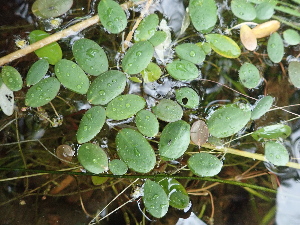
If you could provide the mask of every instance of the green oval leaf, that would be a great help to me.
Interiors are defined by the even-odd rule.
[[[106,104],[119,95],[124,91],[126,84],[126,78],[125,74],[119,71],[114,70],[110,70],[102,74],[93,81],[90,86],[87,92],[87,99],[90,103],[95,104],[105,105]]]
[[[298,32],[292,29],[288,29],[283,32],[283,37],[286,43],[290,45],[298,45],[300,42],[300,36]]]
[[[159,130],[159,123],[155,115],[149,111],[147,110],[142,110],[138,112],[136,116],[135,122],[138,129],[142,134],[149,137],[153,137],[156,136]]]
[[[267,139],[273,139],[282,138],[284,139],[288,137],[291,133],[291,129],[289,126],[281,124],[275,124],[277,125],[272,125],[263,127],[259,129],[252,133],[252,137],[256,140],[260,141],[266,138]]]
[[[176,99],[181,105],[187,108],[197,108],[199,104],[200,99],[196,91],[195,92],[192,88],[184,87],[179,89],[178,89],[175,91]]]
[[[116,142],[118,154],[121,160],[125,162],[129,168],[137,172],[142,173],[148,173],[155,167],[156,159],[154,151],[151,146],[145,138],[138,132],[132,129],[124,128],[118,132],[116,138]]]
[[[109,32],[115,34],[119,33],[125,29],[127,24],[127,19],[125,13],[121,7],[118,3],[112,0],[101,0],[98,5],[98,14],[101,22],[105,29]]]
[[[63,59],[62,58],[55,66],[55,73],[59,81],[67,88],[77,93],[81,94],[85,94],[87,91],[89,87],[89,80],[88,78],[82,69],[75,63],[69,60]]]
[[[220,138],[228,137],[236,133],[242,129],[248,122],[250,120],[251,114],[250,107],[244,104],[230,104],[216,110],[207,121],[207,125],[210,133],[213,136]]]
[[[5,115],[10,116],[13,114],[14,110],[14,98],[13,91],[8,88],[2,81],[0,77],[0,106],[2,110]]]
[[[93,173],[97,174],[102,173],[108,170],[108,159],[106,154],[103,149],[98,146],[98,145],[90,143],[85,143],[79,147],[77,156],[80,163],[85,169]]]
[[[145,83],[153,82],[159,79],[162,73],[161,69],[160,68],[157,64],[150,62],[147,67],[143,70],[141,72],[143,79]]]
[[[206,40],[208,41],[214,51],[220,55],[225,57],[228,58],[237,58],[240,56],[241,52],[241,51],[237,43],[230,38],[224,35],[218,34],[207,34],[209,35],[205,35]]]
[[[263,115],[270,109],[272,105],[274,100],[273,97],[269,96],[264,96],[264,97],[260,99],[256,102],[253,110],[251,114],[251,119],[255,120],[260,118]]]
[[[8,66],[3,66],[2,69],[1,73],[1,77],[3,82],[9,89],[13,91],[17,91],[21,89],[23,84],[21,75],[20,74],[14,67]]]
[[[262,79],[261,78],[259,71],[253,64],[249,63],[245,63],[240,67],[239,72],[239,77],[240,81],[245,87],[250,89],[255,88],[260,84]]]
[[[65,13],[71,8],[73,4],[73,0],[50,0],[52,1],[46,0],[37,0],[33,3],[32,7],[32,11],[35,15],[39,17],[46,18],[57,17]]]
[[[195,175],[205,177],[210,176],[214,176],[218,174],[221,171],[223,164],[216,156],[210,154],[205,152],[200,152],[202,153],[197,153],[191,156],[188,160],[188,166],[189,168]]]
[[[166,32],[162,31],[156,31],[154,34],[148,41],[155,47],[157,46],[166,40],[167,36]]]
[[[188,61],[184,60],[174,60],[173,62],[168,64],[166,67],[166,68],[168,72],[174,79],[182,81],[188,81],[196,79],[198,77],[200,73],[197,68],[194,64]]]
[[[165,160],[169,160],[176,159],[182,156],[187,149],[189,145],[190,141],[190,125],[184,121],[182,120],[178,120],[180,121],[172,122],[166,125],[161,134],[160,140],[159,143],[159,153],[161,157]]]
[[[126,173],[128,169],[127,165],[121,160],[117,159],[115,159],[109,162],[109,168],[111,172],[115,175],[121,175],[126,174]]]
[[[167,122],[173,122],[181,119],[183,115],[183,111],[180,105],[176,103],[176,102],[169,99],[161,99],[158,104],[152,108],[154,114],[160,119]]]
[[[275,6],[276,5],[269,2],[264,2],[262,3],[257,6],[256,5],[255,11],[256,9],[256,15],[257,19],[262,20],[268,20],[273,16],[275,9],[274,11]]]
[[[255,19],[256,15],[256,11],[254,7],[251,3],[244,0],[232,0],[231,3],[231,9],[234,15],[241,19],[245,20],[246,21],[250,21],[254,19]]]
[[[197,45],[190,43],[183,43],[185,44],[181,44],[175,47],[176,54],[178,55],[180,59],[186,60],[196,64],[199,64],[203,62],[205,58],[205,54],[203,50]]]
[[[284,54],[284,48],[283,41],[279,34],[276,32],[272,34],[271,34],[269,39],[268,41],[267,48],[267,52],[269,57],[271,61],[275,63],[279,63],[282,59]]]
[[[124,71],[125,72],[129,74],[135,74],[139,73],[144,69],[146,68],[148,64],[149,64],[154,52],[154,49],[151,43],[147,41],[142,41],[135,43],[126,53],[122,61],[122,67]]]
[[[107,117],[111,119],[117,120],[121,120],[126,119],[132,116],[145,107],[146,101],[145,103],[145,99],[137,95],[132,94],[128,94],[126,95],[121,95],[112,100],[107,106],[106,111]]]
[[[50,77],[45,79],[44,79],[34,85],[27,91],[25,99],[25,105],[32,107],[39,107],[44,105],[48,103],[53,99],[54,99],[58,92],[60,88],[60,84],[58,80],[54,77]]]
[[[35,53],[39,58],[43,58],[47,60],[51,65],[55,65],[58,61],[62,59],[62,51],[58,43],[57,42],[53,42],[35,51]],[[29,38],[30,44],[32,44],[49,36],[51,36],[49,34],[41,30],[34,30],[29,34]]]
[[[146,210],[153,216],[157,218],[161,218],[162,217],[167,213],[169,205],[169,200],[167,195],[162,187],[158,184],[148,179],[147,180],[143,186],[144,190],[144,193],[143,200]]]
[[[47,60],[45,59],[41,59],[37,61],[30,67],[30,68],[27,74],[26,79],[27,86],[30,86],[35,84],[39,82],[46,74],[49,68],[49,64]]]
[[[300,88],[300,62],[296,61],[293,61],[289,63],[288,70],[289,77],[290,81],[295,87]]]
[[[99,106],[94,106],[87,111],[82,118],[80,122],[79,127],[76,134],[78,143],[82,143],[90,141],[93,138],[99,133],[103,126],[105,122],[106,116],[105,110],[103,107]]]
[[[155,14],[150,14],[142,20],[138,27],[135,31],[134,38],[135,41],[145,41],[152,37],[155,34],[157,26],[158,26],[159,20],[158,16]]]
[[[87,73],[91,75],[97,76],[104,72],[108,70],[108,60],[106,55],[103,49],[95,42],[91,40],[83,38],[76,41],[72,47],[72,50],[76,61],[81,68]]]
[[[280,166],[285,166],[289,161],[289,154],[286,148],[280,143],[279,143],[271,141],[265,144],[265,155],[266,159],[275,165]]]
[[[206,33],[211,31],[215,25],[217,21],[217,9],[216,4],[214,0],[190,0],[189,3],[189,12],[192,23],[196,30],[203,33]]]

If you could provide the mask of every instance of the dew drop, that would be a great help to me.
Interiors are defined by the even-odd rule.
[[[196,55],[197,54],[193,51],[191,51],[190,54],[191,57],[195,57]]]
[[[141,50],[140,52],[139,50],[136,54],[137,56],[141,56],[142,54]]]

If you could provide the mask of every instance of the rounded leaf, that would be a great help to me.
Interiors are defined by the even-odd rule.
[[[102,74],[93,81],[90,86],[87,92],[87,99],[90,103],[95,104],[105,105],[106,104],[119,95],[124,91],[126,84],[126,78],[125,74],[119,71],[114,70],[110,70]]]
[[[273,15],[275,10],[274,11],[275,6],[276,5],[269,2],[264,2],[255,7],[256,11],[256,15],[257,19],[262,20],[266,20],[270,19]]]
[[[289,77],[290,81],[295,87],[300,88],[300,62],[296,61],[293,61],[289,63],[288,70]]]
[[[3,66],[2,69],[1,73],[1,77],[3,82],[9,89],[13,91],[17,91],[21,89],[23,84],[21,75],[20,74],[14,67],[8,66]]]
[[[241,51],[237,43],[230,38],[224,35],[218,34],[207,34],[209,35],[205,35],[206,40],[208,41],[214,51],[220,55],[225,57],[228,58],[237,58],[240,56],[241,52]]]
[[[93,173],[97,174],[102,173],[108,170],[108,159],[106,154],[103,149],[98,146],[98,145],[90,143],[85,143],[79,147],[77,156],[80,163],[85,169]]]
[[[54,99],[58,92],[60,88],[60,82],[54,77],[51,77],[44,79],[34,85],[27,91],[25,99],[25,105],[32,107],[39,107],[44,105],[48,103],[53,99]]]
[[[177,89],[175,92],[176,100],[183,106],[187,108],[197,108],[199,104],[200,99],[196,91],[195,92],[192,88],[186,87],[182,87],[184,88]]]
[[[254,51],[256,49],[257,45],[257,40],[251,28],[245,24],[241,26],[240,31],[240,38],[242,43],[246,49],[250,51]]]
[[[166,32],[162,31],[156,31],[154,34],[148,41],[155,47],[162,43],[166,40],[167,36]]]
[[[135,41],[145,41],[152,37],[155,34],[157,26],[158,26],[159,20],[158,16],[155,14],[150,14],[142,20],[138,27],[135,31],[134,38]]]
[[[105,123],[106,117],[105,109],[103,107],[99,106],[94,106],[87,111],[82,118],[80,122],[79,127],[76,134],[78,143],[84,143],[89,141],[97,135],[100,131]]]
[[[125,72],[129,74],[135,74],[139,73],[144,69],[145,69],[150,62],[154,52],[154,48],[150,42],[146,41],[141,41],[136,43],[126,52],[126,53],[122,61],[122,67],[124,71]]]
[[[261,38],[266,37],[275,32],[280,28],[280,22],[276,20],[273,20],[260,24],[252,29],[252,31],[256,37],[257,38]]]
[[[245,63],[240,67],[239,72],[239,79],[242,84],[247,88],[252,89],[250,88],[255,88],[260,84],[262,79],[261,78],[259,71],[253,64],[249,63]]]
[[[252,111],[251,115],[251,119],[255,120],[258,119],[267,112],[271,107],[273,103],[274,99],[273,97],[269,96],[264,96],[264,97],[260,99],[256,102],[253,110]]]
[[[289,154],[286,148],[280,143],[279,143],[271,141],[265,144],[265,155],[266,159],[275,165],[280,166],[284,166],[288,163],[289,159]]]
[[[177,46],[176,46],[175,50],[180,59],[186,60],[196,64],[199,64],[203,62],[205,58],[205,54],[203,50],[197,45],[190,43],[185,43]]]
[[[248,122],[250,120],[251,114],[250,108],[246,105],[242,104],[239,105],[235,104],[230,104],[216,110],[207,121],[207,124],[210,134],[215,137],[220,138],[228,137],[236,133],[242,129]]]
[[[138,132],[132,129],[124,128],[118,132],[116,138],[116,142],[118,154],[121,160],[123,160],[128,167],[133,170],[140,173],[148,173],[155,167],[156,159],[154,151],[151,146],[145,138]]]
[[[290,45],[298,45],[300,42],[300,36],[298,32],[292,29],[288,29],[283,32],[283,37],[286,43]]]
[[[32,11],[35,15],[39,17],[46,18],[57,17],[65,13],[71,8],[73,4],[73,0],[50,0],[52,1],[46,0],[36,0],[32,6]]]
[[[91,40],[83,38],[76,41],[72,47],[73,54],[78,65],[87,73],[91,75],[97,76],[102,73],[108,70],[108,60],[106,55],[103,49],[95,42]]]
[[[231,9],[234,15],[241,19],[246,21],[250,21],[256,18],[256,12],[255,7],[251,3],[244,0],[232,0],[231,3]]]
[[[182,120],[178,120],[180,121],[172,122],[166,125],[161,134],[159,144],[159,153],[161,157],[165,160],[171,160],[176,159],[182,156],[187,149],[189,145],[190,141],[190,125],[184,121]]]
[[[30,68],[27,74],[26,79],[27,86],[30,86],[35,84],[39,82],[46,74],[49,68],[49,64],[47,60],[45,59],[41,59],[37,61],[30,67]]]
[[[279,34],[276,32],[272,34],[271,35],[268,41],[267,48],[267,52],[269,57],[271,61],[275,63],[279,63],[282,59],[284,54],[284,48],[283,41]]]
[[[116,159],[109,161],[109,170],[115,175],[122,175],[126,173],[128,169],[127,165],[121,160],[117,159]]]
[[[276,124],[274,125],[266,126],[259,129],[252,133],[252,137],[256,140],[260,141],[266,138],[267,139],[287,138],[291,133],[291,129],[289,126],[281,124]]]
[[[10,116],[13,114],[14,110],[14,98],[13,91],[8,88],[3,82],[0,86],[0,106],[2,110],[5,115]],[[1,77],[0,80],[1,82]]]
[[[55,73],[58,79],[61,83],[63,85],[67,88],[77,93],[81,94],[85,94],[87,91],[89,87],[89,80],[88,78],[82,69],[75,63],[69,60],[63,59],[62,58],[55,66]]]
[[[118,3],[112,0],[101,0],[98,5],[98,14],[101,22],[105,29],[109,32],[115,34],[119,33],[125,29],[127,24],[127,19],[124,11]]]
[[[199,120],[195,122],[194,122],[191,128],[190,132],[191,140],[192,142],[200,147],[200,146],[208,141],[208,139],[209,133],[208,128],[206,124],[203,120]]]
[[[180,105],[174,101],[173,101],[169,99],[162,99],[157,105],[152,108],[154,114],[160,119],[167,122],[173,122],[181,119],[183,115],[183,111]]]
[[[107,106],[106,110],[106,114],[108,118],[116,120],[121,120],[126,119],[134,115],[139,111],[144,108],[146,103],[144,98],[141,97],[137,95],[132,94],[129,94],[125,95],[121,95],[112,100]]]
[[[135,120],[136,125],[139,131],[144,135],[149,137],[153,137],[156,136],[159,130],[159,123],[155,115],[149,111],[147,110],[142,110],[137,113]]]
[[[189,168],[195,175],[204,177],[213,176],[217,175],[221,170],[223,165],[223,163],[215,156],[205,152],[200,152],[202,153],[197,153],[193,155],[189,158],[187,163]]]
[[[166,67],[166,68],[168,72],[174,79],[182,81],[189,81],[198,78],[200,72],[199,72],[197,67],[192,63],[188,61],[184,60],[174,60],[173,62],[168,64]]]
[[[160,68],[157,64],[150,62],[147,67],[143,70],[141,72],[143,79],[145,83],[153,82],[159,79],[162,73],[161,69]]]
[[[161,218],[162,217],[167,213],[169,205],[169,200],[167,195],[162,187],[158,184],[148,179],[147,180],[143,186],[144,190],[144,193],[143,200],[146,210],[153,216],[157,218]]]

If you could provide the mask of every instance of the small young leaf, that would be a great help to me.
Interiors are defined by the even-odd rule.
[[[13,91],[17,91],[21,89],[23,84],[22,82],[22,78],[20,74],[14,67],[8,66],[3,66],[2,68],[1,75],[0,73],[3,82],[9,89]]]
[[[298,32],[292,29],[288,29],[283,32],[283,36],[286,43],[290,45],[298,45],[300,42],[300,36]]]
[[[93,185],[101,185],[105,183],[109,178],[110,177],[103,177],[95,176],[91,176],[91,178]]]
[[[155,115],[149,111],[147,110],[142,110],[138,112],[136,116],[135,122],[138,129],[142,134],[149,137],[153,137],[156,136],[159,130],[159,123]]]
[[[8,88],[3,82],[0,86],[0,106],[2,110],[5,115],[10,116],[13,114],[14,108],[14,98],[13,91]],[[0,79],[1,81],[1,77]]]
[[[155,47],[157,46],[166,40],[167,36],[166,32],[162,31],[156,31],[154,34],[148,41]]]
[[[256,38],[261,38],[266,37],[277,31],[280,27],[280,22],[276,20],[272,20],[258,25],[252,29],[252,31],[254,34]]]
[[[73,4],[73,0],[50,0],[52,1],[46,0],[37,0],[33,3],[32,8],[32,13],[39,17],[46,18],[57,17],[65,13],[71,8]]]
[[[53,99],[54,99],[58,92],[60,88],[60,82],[54,77],[51,77],[44,79],[34,85],[27,91],[25,99],[25,105],[32,107],[39,107],[44,105],[48,103]]]
[[[116,142],[118,154],[121,160],[123,160],[128,167],[133,170],[140,173],[148,173],[155,167],[156,159],[154,151],[151,146],[145,138],[138,132],[132,129],[127,128],[123,128],[123,129],[119,131],[116,137]]]
[[[289,77],[290,81],[295,87],[300,88],[300,62],[296,61],[293,61],[289,63],[288,70]]]
[[[200,146],[208,141],[208,139],[209,133],[208,128],[206,124],[203,120],[199,120],[195,122],[194,122],[191,128],[190,132],[191,140],[192,142],[200,147]]]
[[[279,34],[276,32],[272,34],[271,35],[268,41],[267,48],[268,55],[271,61],[275,62],[273,63],[278,63],[282,60],[284,53],[284,48],[283,41]]]
[[[271,18],[273,16],[274,12],[275,4],[273,4],[269,2],[264,2],[260,4],[255,8],[256,10],[256,15],[257,19],[262,20],[267,20]]]
[[[231,9],[234,15],[243,20],[247,21],[251,21],[256,18],[256,11],[254,7],[251,3],[244,0],[232,0],[231,3]]]
[[[265,155],[266,159],[275,165],[280,166],[284,166],[288,163],[289,159],[289,154],[286,148],[280,143],[274,142],[275,141],[270,141],[265,144]]]
[[[45,59],[41,59],[37,61],[30,67],[30,68],[27,74],[26,79],[27,86],[30,86],[35,84],[39,82],[46,74],[49,68],[49,64],[47,60]]]
[[[98,146],[98,145],[90,143],[86,143],[82,145],[81,145],[78,150],[78,156],[77,156],[80,163],[85,169],[93,173],[97,174],[102,173],[108,170],[108,159],[106,154],[103,149]]]
[[[122,175],[126,173],[128,169],[127,165],[121,160],[119,159],[115,159],[109,162],[109,170],[115,175]]]
[[[239,72],[239,79],[242,84],[247,88],[252,89],[250,88],[255,88],[260,84],[262,79],[261,78],[259,71],[253,64],[249,63],[245,63],[240,67]]]
[[[183,88],[177,89],[175,92],[176,99],[183,107],[190,108],[197,108],[199,104],[200,99],[199,96],[196,91],[195,92],[192,88],[184,87]]]
[[[259,129],[252,133],[252,136],[255,140],[260,141],[264,139],[273,139],[282,138],[284,139],[288,137],[291,133],[291,129],[289,126],[281,124],[275,124],[277,125],[272,125],[263,127]]]
[[[174,60],[173,62],[168,64],[166,67],[166,68],[168,72],[174,79],[182,81],[188,81],[196,79],[199,75],[200,72],[199,72],[197,67],[192,63],[188,61],[184,60]]]
[[[152,108],[154,114],[160,119],[167,122],[173,122],[179,120],[180,120],[183,115],[183,111],[180,105],[174,101],[173,101],[169,99],[162,99],[157,105]]]
[[[152,37],[155,34],[157,26],[158,26],[159,20],[158,16],[155,14],[150,14],[142,20],[135,32],[134,36],[134,40],[138,42],[139,41],[145,41]]]
[[[255,120],[260,118],[263,115],[270,109],[272,105],[274,100],[273,97],[269,96],[264,96],[264,97],[260,99],[255,103],[255,107],[254,108],[252,111],[251,115],[251,119]]]
[[[254,51],[256,49],[257,45],[257,40],[251,28],[245,24],[241,26],[240,31],[240,38],[242,43],[246,49],[250,51]]]
[[[176,46],[175,50],[180,59],[186,60],[196,64],[199,64],[203,62],[205,58],[205,54],[203,50],[197,45],[190,43],[185,43],[177,46]]]
[[[223,165],[223,163],[215,156],[205,152],[200,152],[202,153],[197,153],[191,156],[188,160],[188,166],[189,168],[195,175],[204,177],[213,176],[217,175],[221,170]]]
[[[143,79],[145,83],[153,82],[159,79],[162,73],[161,69],[160,68],[157,64],[150,62],[147,67],[143,70],[141,72]]]
[[[132,94],[129,94],[125,95],[121,95],[115,98],[107,105],[106,112],[108,118],[116,120],[121,120],[126,119],[132,116],[145,107],[146,101],[145,103],[145,99],[137,95]]]
[[[147,180],[144,185],[144,193],[143,200],[146,210],[153,216],[157,218],[161,218],[162,217],[167,213],[169,205],[169,200],[167,195],[163,189],[160,185],[148,179]]]
[[[78,143],[84,143],[89,141],[93,138],[99,133],[103,126],[105,122],[106,116],[105,110],[103,107],[99,106],[94,106],[87,111],[82,118],[80,122],[79,127],[76,134]]]

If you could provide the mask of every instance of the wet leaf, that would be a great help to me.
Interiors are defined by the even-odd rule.
[[[32,8],[32,12],[36,15],[34,16],[45,18],[57,17],[65,13],[71,8],[73,4],[73,0],[50,0],[52,1],[46,0],[37,0],[33,3]]]
[[[100,131],[105,123],[106,117],[105,109],[103,107],[99,106],[94,106],[87,111],[82,118],[80,122],[79,127],[76,134],[78,143],[84,143],[89,141],[97,135]]]
[[[0,75],[2,79],[2,81],[9,89],[13,91],[17,91],[21,89],[23,85],[22,78],[20,74],[14,67],[8,66],[4,66],[3,65],[2,70]]]
[[[126,78],[125,74],[119,71],[115,70],[111,70],[102,74],[93,81],[90,86],[87,92],[87,99],[90,103],[95,104],[105,105],[106,104],[119,95],[124,91],[126,84]]]
[[[271,107],[273,103],[274,99],[273,97],[269,96],[264,96],[264,97],[260,99],[256,102],[253,110],[251,114],[251,119],[255,120],[258,119],[268,111]]]
[[[153,36],[149,39],[149,42],[155,47],[162,43],[166,40],[167,36],[166,32],[162,31],[156,31]]]
[[[181,119],[183,115],[183,111],[180,105],[174,101],[173,101],[169,99],[161,99],[158,104],[152,108],[154,114],[161,120],[168,122],[173,122]]]
[[[197,67],[192,63],[188,61],[184,60],[174,60],[173,62],[168,64],[166,67],[166,68],[168,72],[174,79],[182,81],[188,81],[196,79],[199,76],[200,72],[199,72]]]
[[[190,125],[184,121],[182,120],[178,120],[180,121],[172,122],[166,125],[161,134],[159,144],[159,153],[163,160],[171,160],[176,159],[182,156],[187,149],[189,145],[190,141]]]
[[[77,93],[81,94],[85,94],[87,91],[89,87],[89,80],[88,78],[82,69],[75,63],[69,60],[63,59],[62,58],[55,66],[55,73],[58,79],[61,83],[63,85],[67,88]]]
[[[200,47],[201,47],[201,48],[204,52],[207,56],[208,55],[211,53],[211,47],[209,43],[205,42],[199,42],[195,44]]]
[[[137,83],[142,83],[142,80],[140,78],[136,77],[129,77],[129,81],[130,80]]]
[[[127,19],[125,13],[121,7],[118,3],[112,0],[101,0],[98,5],[98,14],[101,22],[105,29],[109,32],[115,34],[119,33],[125,29],[127,25]]]
[[[257,38],[261,38],[266,37],[277,31],[280,27],[280,22],[276,20],[273,20],[260,24],[252,29],[252,31],[256,37]]]
[[[150,62],[154,52],[154,48],[150,42],[146,41],[141,41],[136,43],[126,52],[126,53],[122,61],[122,67],[124,71],[125,72],[129,74],[135,74],[139,73],[144,69],[147,67]]]
[[[230,104],[220,108],[215,111],[207,121],[207,125],[210,133],[213,136],[220,138],[228,137],[236,133],[242,129],[248,122],[250,119],[251,114],[250,107],[241,103],[242,104],[236,105],[238,104]]]
[[[261,77],[258,69],[253,64],[249,63],[245,63],[240,67],[239,72],[239,79],[242,84],[247,88],[251,89],[252,88],[256,88],[261,82]]]
[[[149,39],[155,34],[157,26],[158,26],[159,20],[158,16],[155,14],[150,14],[142,20],[135,32],[134,36],[134,40],[138,42],[139,41],[145,41]]]
[[[127,165],[121,160],[117,159],[116,159],[109,161],[109,170],[115,175],[121,175],[126,174],[126,173],[128,169]]]
[[[124,128],[118,132],[116,138],[116,142],[118,154],[121,160],[123,160],[128,167],[133,170],[140,173],[148,173],[155,167],[156,159],[154,151],[151,146],[145,138],[138,132],[132,129]]]
[[[14,98],[13,91],[8,88],[3,82],[0,87],[0,106],[2,110],[5,115],[10,116],[13,114],[14,108]],[[0,79],[1,81],[1,77]]]
[[[159,123],[155,115],[151,112],[147,110],[140,110],[137,114],[135,120],[136,125],[139,131],[144,135],[149,137],[153,137],[156,136],[159,130]]]
[[[192,23],[196,30],[203,33],[206,33],[211,31],[215,25],[217,21],[217,9],[216,4],[214,0],[190,0],[189,3],[189,12]]]
[[[162,73],[161,69],[160,68],[157,64],[150,62],[147,67],[143,70],[141,72],[143,79],[145,83],[153,82],[159,79]]]
[[[273,16],[274,12],[275,4],[273,4],[269,2],[264,2],[255,7],[256,11],[256,15],[257,19],[262,20],[267,20],[271,18]]]
[[[108,70],[108,60],[106,55],[103,49],[95,42],[91,40],[83,38],[76,41],[72,47],[73,54],[78,65],[88,74],[97,76],[104,72]]]
[[[90,143],[85,143],[79,147],[77,156],[80,163],[85,169],[93,173],[97,174],[102,173],[108,170],[108,159],[106,154],[103,149],[98,146],[98,145]]]
[[[64,144],[65,145],[60,145],[57,147],[55,152],[57,157],[61,160],[61,163],[66,164],[68,164],[68,162],[71,162],[73,157],[75,153],[75,152],[72,148],[71,146]]]
[[[153,216],[157,218],[161,218],[162,217],[167,213],[169,205],[169,200],[167,195],[163,189],[160,185],[148,179],[147,180],[144,185],[144,193],[143,200],[146,210]]]
[[[271,141],[265,144],[265,155],[266,159],[275,165],[280,166],[285,166],[289,161],[289,154],[285,146],[280,143],[279,143]]]
[[[202,153],[197,153],[191,156],[188,160],[188,166],[189,168],[195,175],[205,177],[214,176],[218,174],[221,171],[223,164],[216,156],[210,154],[205,152],[200,152]]]
[[[284,48],[283,41],[279,34],[276,32],[272,34],[271,35],[268,41],[267,48],[267,52],[269,57],[271,61],[275,63],[279,63],[282,59],[284,54]]]
[[[29,70],[27,74],[26,79],[27,86],[30,86],[35,84],[39,82],[46,74],[49,68],[49,64],[47,60],[45,59],[41,59],[32,64],[32,65]]]
[[[175,92],[176,99],[178,103],[187,108],[197,108],[199,104],[200,99],[196,91],[195,92],[192,88],[186,87],[182,87],[184,88],[177,89]]]
[[[225,57],[228,58],[237,58],[240,56],[241,52],[241,51],[237,43],[230,38],[224,35],[218,34],[207,34],[209,35],[205,35],[205,37],[208,42],[213,50],[220,55]]]
[[[54,65],[60,60],[62,59],[62,51],[60,47],[57,42],[53,42],[35,51],[35,54],[40,58],[46,59],[49,63],[49,64]],[[29,34],[29,38],[30,44],[32,44],[49,36],[51,36],[49,34],[41,30],[34,30]]]
[[[245,25],[242,25],[240,29],[240,38],[242,43],[246,49],[250,51],[254,51],[256,49],[257,45],[257,40],[252,30],[249,26]]]
[[[233,14],[239,18],[246,21],[251,21],[255,19],[256,17],[256,11],[254,6],[250,2],[243,0],[232,0],[231,3],[231,9]]]
[[[200,146],[208,141],[208,139],[209,133],[208,128],[206,124],[203,120],[199,120],[195,122],[194,122],[191,128],[190,132],[191,140],[192,142],[200,147]]]
[[[111,119],[117,120],[121,120],[126,119],[132,116],[145,107],[145,99],[137,95],[132,94],[128,94],[126,95],[121,95],[112,100],[107,106],[106,111],[107,117]]]
[[[291,133],[291,129],[289,126],[281,124],[275,124],[277,125],[272,125],[263,127],[259,129],[252,133],[252,136],[255,140],[260,141],[264,139],[273,139],[282,138],[284,139],[288,137]]]
[[[186,43],[176,46],[175,50],[180,59],[186,60],[196,64],[199,64],[203,62],[205,58],[205,54],[203,50],[198,46],[194,44],[190,43]]]
[[[39,107],[44,105],[48,103],[53,99],[54,99],[58,92],[60,88],[60,84],[58,80],[54,77],[50,77],[45,79],[44,79],[34,85],[27,91],[25,99],[25,105],[32,107]]]
[[[300,37],[299,33],[295,30],[291,29],[288,29],[283,32],[283,36],[286,43],[290,45],[298,45],[300,42]]]
[[[295,87],[300,88],[300,62],[297,61],[293,61],[289,63],[288,69],[289,79],[290,81]]]

